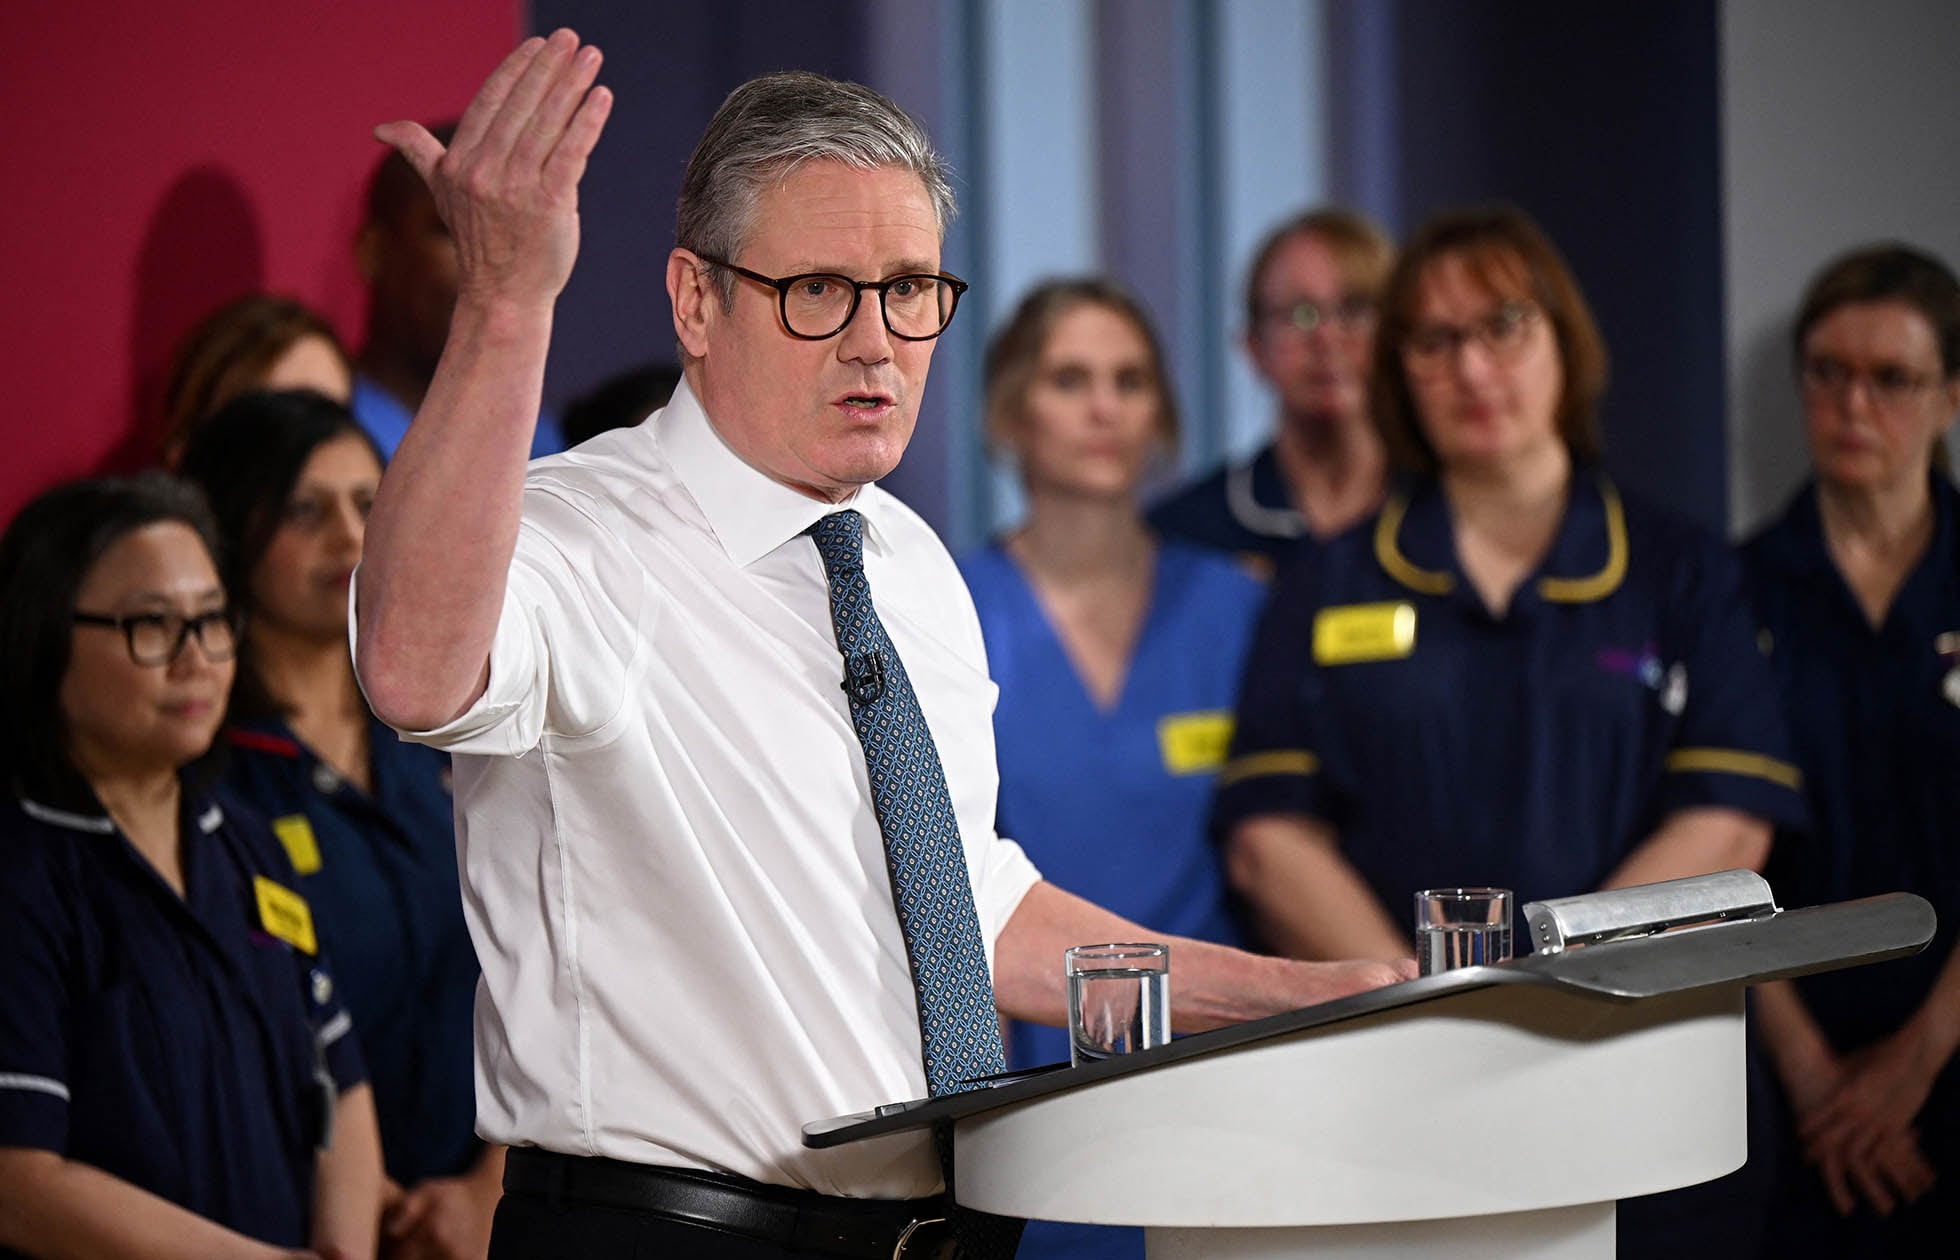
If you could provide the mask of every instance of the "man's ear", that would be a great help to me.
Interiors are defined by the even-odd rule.
[[[676,248],[670,253],[666,275],[666,285],[672,308],[676,336],[685,354],[694,358],[706,357],[709,331],[721,312],[719,289],[711,282],[707,268],[692,251]]]

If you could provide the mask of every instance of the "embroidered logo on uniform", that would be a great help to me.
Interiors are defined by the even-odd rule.
[[[1164,769],[1173,776],[1215,771],[1223,765],[1230,743],[1233,726],[1232,714],[1225,710],[1171,714],[1160,719],[1156,727]]]
[[[1638,680],[1642,685],[1655,692],[1659,706],[1671,716],[1677,716],[1685,709],[1688,687],[1687,672],[1683,663],[1664,665],[1652,644],[1637,650],[1609,647],[1600,648],[1595,655],[1595,663],[1605,672]]]
[[[1407,658],[1414,652],[1418,614],[1412,603],[1401,601],[1338,606],[1321,609],[1315,616],[1312,635],[1313,660],[1320,665],[1338,665]]]
[[[300,895],[261,875],[255,875],[253,881],[261,925],[267,934],[309,955],[317,954],[317,941],[308,903]]]
[[[272,824],[275,834],[285,849],[296,873],[302,876],[310,875],[322,869],[322,860],[316,837],[308,819],[302,814],[293,814],[274,819]]]

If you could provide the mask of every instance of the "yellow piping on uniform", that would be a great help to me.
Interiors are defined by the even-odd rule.
[[[1793,790],[1802,790],[1802,774],[1795,766],[1764,755],[1723,748],[1681,748],[1669,753],[1664,762],[1665,770],[1672,772],[1708,772],[1732,774],[1764,779]]]
[[[1538,587],[1541,598],[1551,602],[1576,603],[1597,601],[1611,594],[1623,581],[1628,561],[1628,540],[1623,506],[1616,490],[1609,481],[1602,477],[1599,486],[1604,508],[1608,538],[1608,555],[1604,566],[1599,572],[1589,577],[1572,579],[1549,577],[1540,579]]]
[[[1252,754],[1232,760],[1219,775],[1218,786],[1222,787],[1253,778],[1282,775],[1309,776],[1318,773],[1320,762],[1314,753],[1302,750],[1282,750]]]
[[[1379,564],[1387,574],[1413,591],[1433,595],[1447,595],[1454,587],[1453,577],[1450,573],[1425,570],[1414,565],[1400,552],[1396,537],[1409,504],[1401,494],[1390,495],[1379,516],[1374,536],[1374,549]]]

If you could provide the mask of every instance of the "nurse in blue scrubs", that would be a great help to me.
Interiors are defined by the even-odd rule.
[[[312,901],[320,907],[372,1081],[389,1181],[385,1224],[392,1245],[410,1254],[464,1257],[484,1255],[501,1176],[502,1153],[474,1137],[473,1001],[479,972],[465,921],[455,853],[448,756],[401,740],[370,713],[353,677],[347,630],[349,577],[361,557],[365,518],[382,471],[373,445],[343,405],[311,392],[244,394],[199,427],[185,453],[181,469],[207,491],[226,544],[225,575],[245,625],[226,736],[230,749],[226,786],[270,819]]]
[[[1934,902],[1939,926],[1928,950],[1860,977],[1822,976],[1766,987],[1759,1000],[1764,1035],[1796,1122],[1784,1165],[1773,1255],[1941,1255],[1960,1245],[1960,821],[1960,507],[1942,437],[1960,411],[1960,284],[1944,263],[1910,248],[1887,244],[1835,260],[1813,281],[1800,307],[1793,341],[1815,477],[1745,549],[1817,826],[1812,834],[1777,850],[1770,872],[1784,904],[1813,904],[1907,889]]]
[[[1234,881],[1274,945],[1304,958],[1395,957],[1409,953],[1412,893],[1427,886],[1490,885],[1512,888],[1519,902],[1765,863],[1774,827],[1803,821],[1800,785],[1735,561],[1718,540],[1659,514],[1623,492],[1600,467],[1595,407],[1605,382],[1605,350],[1580,292],[1556,249],[1521,212],[1503,209],[1444,214],[1415,235],[1389,283],[1378,341],[1375,407],[1393,460],[1410,475],[1374,520],[1301,557],[1279,580],[1245,672],[1235,741],[1214,814]],[[1622,1207],[1622,1255],[1649,1254],[1655,1239],[1629,1227],[1643,1210]]]
[[[0,1256],[185,1257],[374,1256],[381,1172],[371,1093],[319,934],[321,924],[266,823],[211,793],[209,756],[232,676],[236,631],[214,560],[215,532],[200,496],[176,480],[155,473],[129,482],[80,482],[51,491],[24,508],[0,541],[1,751],[8,779],[0,799]]]
[[[1135,298],[1105,279],[1048,281],[1029,293],[988,347],[987,427],[992,444],[1013,459],[1026,493],[1027,516],[1019,528],[961,561],[982,625],[991,674],[1001,690],[994,721],[1001,778],[997,828],[1021,843],[1049,880],[1161,933],[1225,942],[1236,940],[1218,857],[1204,830],[1210,788],[1228,743],[1233,688],[1264,588],[1223,554],[1158,539],[1143,523],[1136,494],[1150,466],[1175,448],[1176,414],[1155,337]],[[1142,1257],[1141,1232],[1036,1222],[1023,1240],[1021,1257]],[[1068,1060],[1066,1031],[1016,1023],[1008,1041],[1012,1067]]]

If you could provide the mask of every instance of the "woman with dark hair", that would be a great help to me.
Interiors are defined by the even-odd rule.
[[[336,334],[323,317],[293,299],[271,294],[252,294],[227,304],[202,321],[178,347],[167,382],[164,400],[163,454],[165,464],[174,468],[194,428],[235,397],[256,390],[314,390],[345,404],[353,389],[353,364]]]
[[[0,540],[1,756],[11,778],[0,814],[0,1232],[0,1253],[33,1255],[245,1257],[373,1255],[380,1172],[374,1114],[358,1051],[290,862],[259,819],[224,807],[209,792],[210,753],[234,667],[235,621],[215,565],[211,519],[196,491],[159,473],[127,481],[83,481],[48,492],[24,508]]]
[[[381,478],[381,456],[345,407],[315,393],[242,395],[198,429],[185,453],[182,471],[208,494],[225,542],[223,571],[245,625],[227,733],[232,755],[226,784],[269,817],[323,918],[372,1079],[390,1190],[385,1225],[393,1243],[414,1255],[481,1256],[500,1187],[502,1154],[475,1139],[472,1013],[478,970],[464,917],[456,862],[447,754],[398,740],[369,710],[354,677],[348,641],[348,586],[361,555],[366,512]]]
[[[1887,966],[1882,983],[1830,975],[1764,987],[1759,1000],[1765,1038],[1796,1122],[1773,1232],[1777,1255],[1927,1254],[1952,1247],[1960,1216],[1960,838],[1960,495],[1949,478],[1942,436],[1960,412],[1960,282],[1942,262],[1908,247],[1883,244],[1836,259],[1811,282],[1795,322],[1793,350],[1815,475],[1778,519],[1745,546],[1816,828],[1778,849],[1771,873],[1785,904],[1813,904],[1908,889],[1933,901],[1940,921],[1930,949]]]
[[[1000,689],[994,722],[1000,778],[997,827],[1020,843],[1051,881],[1133,920],[1174,935],[1231,943],[1236,940],[1216,851],[1206,837],[1204,819],[1212,780],[1227,745],[1232,688],[1265,589],[1223,553],[1160,539],[1145,525],[1136,499],[1150,465],[1175,450],[1178,419],[1158,346],[1143,308],[1126,291],[1105,279],[1052,280],[1031,290],[990,343],[986,360],[987,430],[992,447],[1011,456],[1026,493],[1027,515],[1018,529],[961,561],[981,622],[990,673]],[[1037,1221],[1024,1238],[1022,1257],[1142,1256],[1141,1233]],[[1015,1022],[1008,1041],[1010,1067],[1025,1067],[1069,1059],[1068,1035],[1061,1029]]]
[[[1594,410],[1605,384],[1605,349],[1575,281],[1554,247],[1523,213],[1500,209],[1442,214],[1411,239],[1389,283],[1377,345],[1374,407],[1390,452],[1407,477],[1372,523],[1302,555],[1277,584],[1244,676],[1234,745],[1214,813],[1233,881],[1276,946],[1299,957],[1394,957],[1409,953],[1412,894],[1423,887],[1509,887],[1522,902],[1764,863],[1774,825],[1802,821],[1803,800],[1734,559],[1721,544],[1624,496],[1596,464],[1600,446]],[[1622,1255],[1646,1255],[1660,1233],[1636,1223],[1675,1215],[1622,1208]],[[1740,1220],[1714,1226],[1754,1231],[1745,1206]]]

